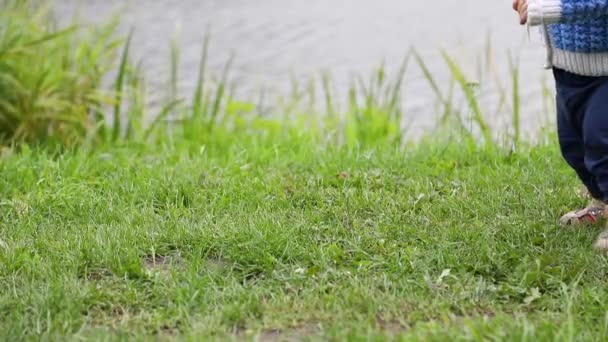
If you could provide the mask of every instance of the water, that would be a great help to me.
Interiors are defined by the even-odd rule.
[[[352,75],[367,75],[382,62],[395,71],[408,49],[413,46],[421,53],[429,67],[440,80],[447,80],[448,71],[438,49],[444,48],[454,56],[472,81],[477,81],[477,55],[483,51],[487,35],[490,31],[493,50],[498,57],[498,74],[508,88],[508,69],[505,57],[508,50],[520,54],[522,104],[522,127],[533,133],[540,123],[541,99],[541,78],[550,76],[542,68],[544,52],[537,32],[532,32],[532,41],[528,40],[524,29],[518,26],[509,1],[467,0],[438,0],[431,2],[400,0],[135,0],[128,1],[108,0],[56,0],[56,10],[65,18],[71,16],[75,8],[79,8],[82,16],[92,22],[104,20],[119,12],[123,15],[122,30],[135,27],[134,50],[137,57],[142,59],[153,90],[160,94],[169,71],[169,42],[172,36],[178,35],[181,54],[180,88],[184,94],[192,93],[195,83],[203,36],[211,32],[210,68],[218,73],[232,53],[236,57],[231,77],[237,86],[237,96],[253,98],[263,89],[266,94],[279,95],[289,93],[291,77],[302,83],[323,70],[331,71],[337,94],[343,94]],[[437,121],[433,105],[435,100],[429,87],[419,71],[408,72],[404,99],[409,119],[419,131],[429,128]],[[492,109],[499,101],[498,92],[491,89],[483,93],[484,103]]]

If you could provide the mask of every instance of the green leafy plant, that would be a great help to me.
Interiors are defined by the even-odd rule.
[[[57,142],[63,144],[70,144],[81,142],[97,125],[104,105],[111,105],[114,97],[101,90],[104,76],[111,72],[114,65],[115,53],[121,42],[113,37],[116,21],[104,26],[87,29],[72,26],[62,30],[57,28],[48,7],[29,1],[8,0],[0,2],[0,140],[6,143],[25,142]]]

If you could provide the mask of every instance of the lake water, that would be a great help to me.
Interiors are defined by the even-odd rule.
[[[391,71],[397,69],[409,47],[416,47],[433,73],[442,83],[448,79],[448,71],[439,51],[443,48],[455,57],[471,81],[477,81],[478,55],[483,52],[488,32],[497,58],[498,76],[508,88],[507,51],[517,52],[521,71],[522,125],[530,133],[539,127],[542,107],[541,77],[551,86],[549,75],[542,67],[544,54],[539,35],[535,30],[527,37],[525,30],[518,26],[508,0],[440,0],[432,1],[390,0],[135,0],[128,1],[103,0],[56,0],[56,10],[65,19],[72,15],[77,7],[82,17],[93,22],[105,20],[118,12],[122,15],[122,31],[135,27],[134,53],[143,60],[153,92],[160,93],[169,72],[169,40],[177,34],[181,55],[180,88],[186,95],[194,89],[203,38],[207,32],[211,34],[209,65],[217,74],[232,53],[236,55],[231,78],[237,86],[237,96],[255,98],[262,88],[269,97],[289,93],[291,78],[303,83],[324,69],[331,72],[337,94],[344,94],[352,75],[368,76],[373,68],[384,62]],[[423,75],[412,65],[404,91],[404,104],[416,130],[430,128],[436,121],[435,98]],[[500,101],[499,91],[488,85],[481,95],[485,106],[495,108]]]

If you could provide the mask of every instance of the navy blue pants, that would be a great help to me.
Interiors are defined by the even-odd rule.
[[[592,77],[576,75],[559,69],[553,69],[556,85],[556,93],[558,134],[562,155],[570,166],[574,169],[581,180],[595,199],[608,201],[608,77]]]

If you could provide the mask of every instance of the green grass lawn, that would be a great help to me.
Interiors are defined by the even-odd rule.
[[[79,151],[55,155],[28,149],[0,159],[0,339],[13,341],[27,339],[122,339],[199,340],[203,339],[316,340],[385,340],[388,336],[406,340],[600,340],[608,336],[608,296],[606,259],[590,248],[601,227],[568,230],[556,225],[560,213],[586,202],[574,193],[578,183],[554,147],[532,147],[513,154],[486,148],[475,149],[460,146],[426,145],[407,150],[385,148],[363,151],[291,143],[267,147],[245,144],[214,150],[178,148],[115,147],[90,153]]]

